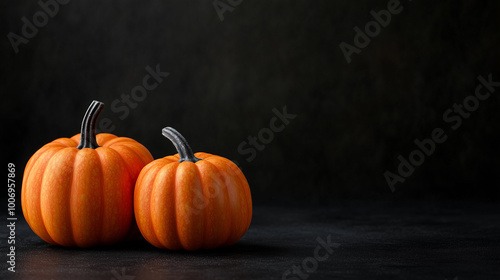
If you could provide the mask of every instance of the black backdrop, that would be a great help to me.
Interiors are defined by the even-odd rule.
[[[94,98],[107,105],[100,117],[109,119],[113,134],[134,138],[149,148],[155,159],[175,153],[173,146],[160,133],[164,126],[174,126],[187,138],[194,150],[214,153],[238,162],[248,179],[255,203],[270,201],[322,202],[328,203],[338,198],[456,198],[499,199],[499,122],[500,87],[454,130],[442,114],[474,93],[480,76],[500,82],[498,1],[401,1],[398,12],[381,30],[372,29],[373,38],[347,61],[339,45],[343,42],[355,46],[355,27],[363,28],[375,18],[369,12],[387,9],[388,1],[234,1],[235,7],[224,12],[222,21],[212,1],[87,1],[73,1],[60,5],[53,17],[35,18],[41,26],[33,37],[19,44],[17,54],[11,43],[12,33],[23,36],[23,16],[33,23],[33,16],[43,8],[35,1],[3,1],[0,5],[1,69],[2,159],[16,164],[19,188],[23,168],[31,155],[44,144],[60,137],[69,137],[79,132],[80,122],[87,107]],[[429,138],[435,128],[442,128],[448,137],[403,183],[397,183],[393,193],[384,177],[386,171],[397,173],[400,153],[406,159],[416,147],[414,140]],[[250,155],[237,150],[241,143],[259,134],[269,139],[270,120],[286,106],[287,113],[297,115],[247,162]],[[169,73],[157,87],[126,103],[122,99],[142,84],[148,67]]]

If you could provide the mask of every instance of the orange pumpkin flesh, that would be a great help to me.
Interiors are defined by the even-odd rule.
[[[24,217],[33,231],[46,242],[59,245],[85,247],[114,244],[131,236],[136,228],[133,212],[133,191],[136,179],[142,167],[154,159],[146,148],[134,140],[105,133],[95,135],[95,125],[97,117],[103,107],[102,103],[94,101],[87,111],[82,126],[82,133],[69,138],[59,138],[39,149],[31,158],[25,168],[22,187],[21,200]]]
[[[142,234],[148,242],[157,247],[175,250],[179,249],[194,250],[202,248],[207,249],[234,244],[244,235],[250,225],[252,214],[252,204],[249,186],[245,177],[239,168],[231,161],[222,157],[205,153],[193,153],[184,138],[178,132],[171,128],[163,128],[163,134],[173,142],[180,154],[156,160],[146,165],[140,174],[136,184],[134,199],[134,206],[137,223]]]

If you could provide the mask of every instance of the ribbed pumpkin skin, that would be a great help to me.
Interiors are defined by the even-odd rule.
[[[45,241],[52,244],[66,246],[89,247],[97,245],[110,245],[126,239],[136,228],[133,212],[133,197],[134,185],[141,168],[153,160],[149,151],[133,139],[103,133],[96,136],[97,142],[101,147],[94,149],[89,148],[79,149],[80,133],[70,138],[59,138],[39,149],[31,158],[27,164],[24,172],[21,196],[22,209],[25,218],[32,230]]]
[[[179,155],[169,156],[153,161],[142,170],[137,181],[134,196],[134,206],[137,222],[142,235],[154,246],[173,250],[184,249],[188,250],[207,249],[234,244],[243,236],[249,227],[252,215],[252,203],[249,185],[241,170],[232,162],[224,158],[206,153],[195,153],[196,158],[203,159],[194,163],[189,161],[179,162]]]

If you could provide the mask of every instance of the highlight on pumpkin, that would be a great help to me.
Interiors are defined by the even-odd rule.
[[[241,170],[231,161],[223,157],[206,153],[193,153],[185,138],[176,130],[170,127],[162,129],[162,134],[172,142],[178,153],[154,161],[145,166],[137,179],[134,196],[134,207],[137,223],[142,234],[147,241],[153,245],[160,248],[175,250],[183,249],[187,250],[208,249],[231,245],[237,242],[246,232],[250,226],[252,215],[252,201],[249,185]]]
[[[25,168],[22,185],[21,196],[23,215],[34,233],[47,242],[52,244],[65,246],[88,247],[100,245],[110,245],[122,241],[137,238],[139,234],[133,212],[133,196],[135,183],[140,172],[144,166],[154,159],[147,148],[131,138],[121,137],[106,133],[96,134],[95,125],[104,104],[98,101],[93,101],[87,110],[81,125],[81,133],[69,138],[59,138],[43,146],[29,160]]]

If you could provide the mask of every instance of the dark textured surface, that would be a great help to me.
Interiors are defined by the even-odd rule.
[[[16,273],[7,272],[4,261],[0,279],[117,279],[281,279],[283,274],[294,265],[299,265],[309,257],[313,257],[318,238],[326,239],[330,234],[332,243],[339,244],[324,262],[319,262],[316,270],[311,272],[307,279],[476,279],[498,279],[500,275],[500,206],[496,204],[458,201],[435,202],[405,201],[337,201],[331,208],[291,207],[262,207],[256,206],[252,224],[246,235],[234,246],[210,251],[176,252],[156,249],[143,240],[106,248],[84,249],[70,249],[49,245],[41,241],[20,219],[16,232]],[[1,254],[5,256],[6,252],[5,232],[2,228]]]
[[[340,42],[353,43],[355,26],[364,29],[365,24],[373,20],[370,11],[386,10],[389,0],[333,1],[329,0],[259,1],[244,1],[220,21],[211,1],[126,0],[109,2],[72,0],[15,54],[7,37],[8,32],[21,33],[23,17],[31,18],[40,8],[36,0],[18,0],[0,2],[0,70],[1,118],[8,137],[0,138],[2,157],[22,168],[32,154],[43,145],[59,137],[70,137],[79,131],[81,119],[93,98],[107,104],[101,117],[111,119],[116,135],[132,137],[148,147],[155,158],[175,153],[174,147],[160,134],[163,127],[172,126],[184,135],[194,150],[214,153],[239,162],[248,178],[255,198],[261,200],[274,200],[276,196],[310,201],[392,195],[382,173],[397,170],[399,153],[406,157],[415,147],[413,140],[427,138],[435,127],[442,127],[450,137],[397,190],[395,195],[407,198],[425,197],[500,198],[498,170],[500,154],[498,123],[500,116],[498,90],[453,132],[443,120],[442,113],[474,92],[478,76],[492,74],[494,80],[500,80],[499,57],[500,1],[446,0],[433,2],[401,0],[402,11],[358,54],[353,55],[351,64],[347,63],[339,47]],[[239,145],[269,126],[274,107],[281,111],[284,106],[297,117],[248,163],[249,154],[237,152]],[[114,102],[131,93],[147,73],[144,67],[157,65],[170,75],[127,114],[111,108]]]

